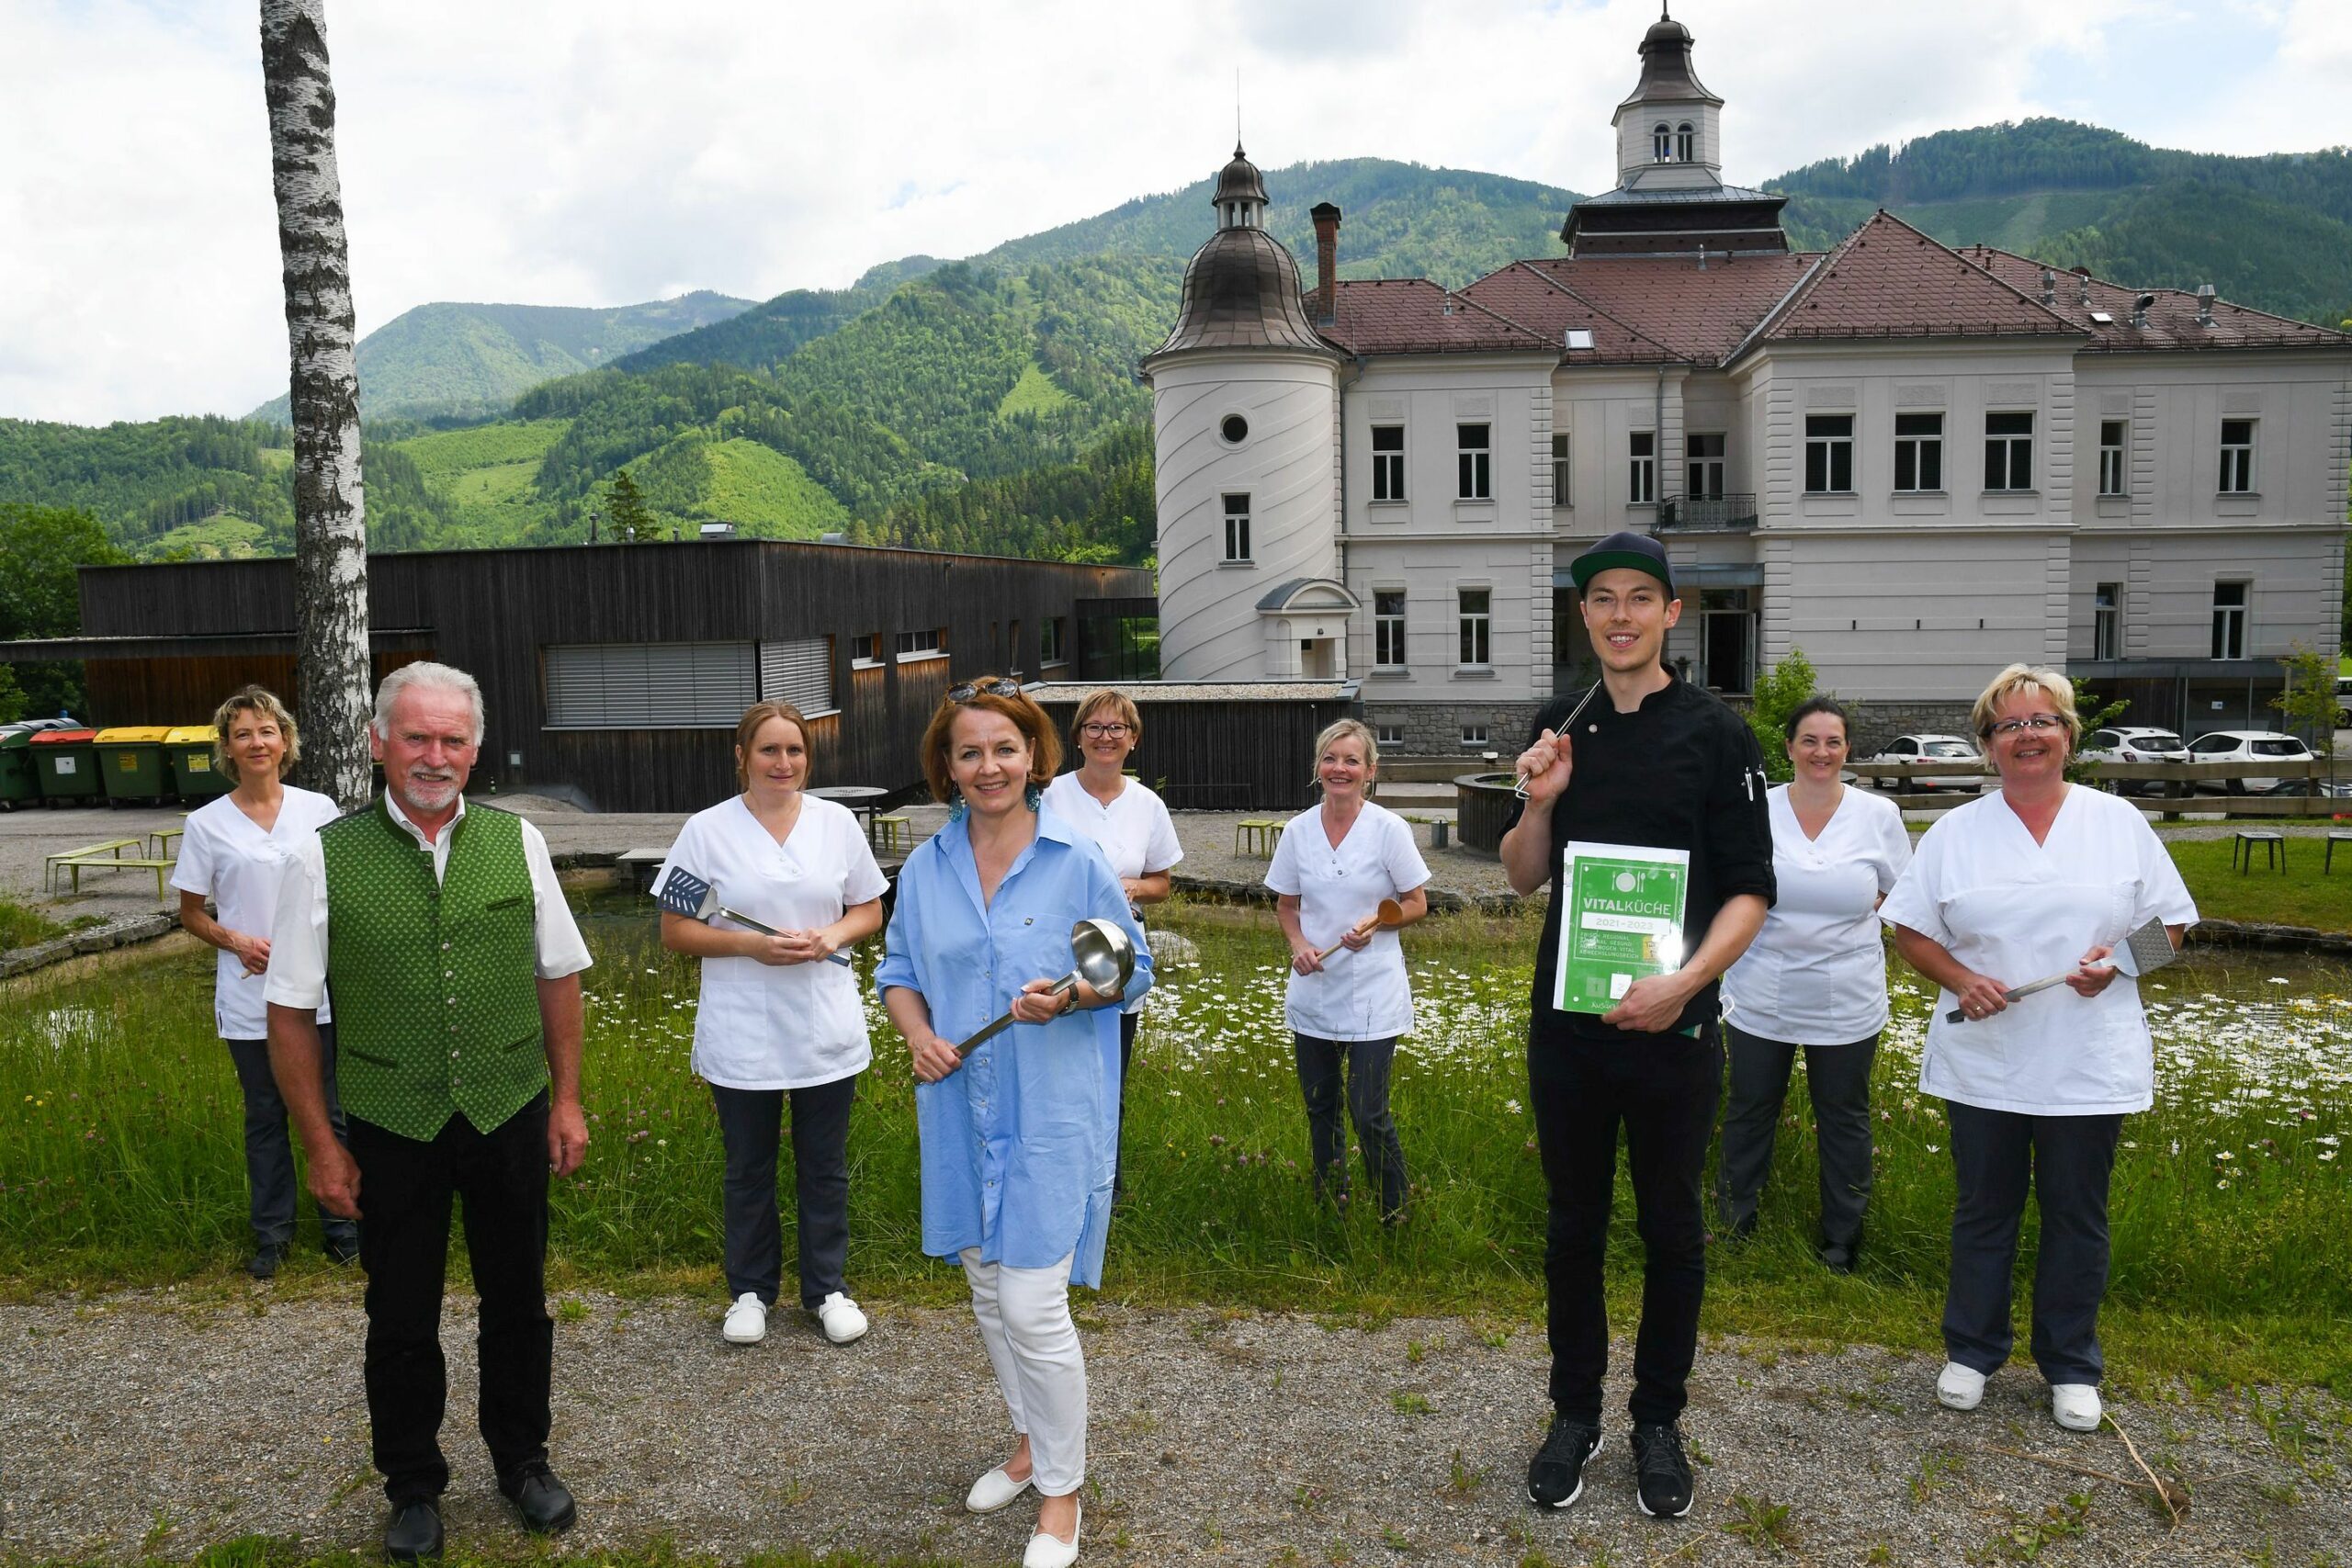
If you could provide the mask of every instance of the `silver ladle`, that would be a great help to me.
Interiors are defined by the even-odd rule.
[[[1136,952],[1125,930],[1109,920],[1087,918],[1075,923],[1071,931],[1072,972],[1056,981],[1047,994],[1059,995],[1071,990],[1081,980],[1106,998],[1120,995],[1133,974]],[[1004,1030],[1014,1021],[1010,1010],[954,1047],[959,1056]]]

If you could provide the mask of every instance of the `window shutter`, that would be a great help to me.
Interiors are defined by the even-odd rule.
[[[759,643],[759,683],[761,699],[789,702],[808,717],[837,711],[833,698],[831,637],[819,637]]]
[[[548,728],[732,728],[756,696],[758,679],[753,645],[748,641],[598,645],[549,645],[544,649],[547,719]]]

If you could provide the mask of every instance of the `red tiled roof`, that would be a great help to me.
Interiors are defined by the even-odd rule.
[[[1334,321],[1319,328],[1323,338],[1351,354],[1532,353],[1555,349],[1558,340],[1533,332],[1483,302],[1474,301],[1425,278],[1338,280],[1335,289]]]
[[[1568,298],[1567,306],[1590,307],[1640,334],[1645,343],[1663,345],[1673,356],[1705,363],[1721,362],[1821,259],[1817,254],[1777,253],[1725,258],[1715,254],[1702,270],[1695,257],[1616,257],[1559,258],[1521,262],[1470,287],[1473,295],[1512,274],[1531,274]],[[1510,312],[1531,326],[1552,328],[1560,305],[1545,315]],[[1655,360],[1658,350],[1650,347],[1639,356]],[[1558,325],[1590,323],[1563,320]]]
[[[1765,323],[1758,335],[1766,341],[1949,336],[2079,336],[2085,329],[1883,209],[1841,243]]]
[[[1671,347],[1565,288],[1532,264],[1520,262],[1478,280],[1463,292],[1479,304],[1502,312],[1539,333],[1546,344],[1570,364],[1658,363],[1686,357]],[[1564,333],[1570,327],[1593,333],[1594,346],[1589,350],[1564,351]]]
[[[2137,289],[2052,266],[2057,279],[2052,309],[2091,336],[2091,351],[2203,350],[2291,346],[2352,349],[2352,335],[2216,299],[2211,327],[2199,325],[2195,294],[2180,289]],[[1987,246],[1961,247],[1961,256],[2040,300],[2044,262]],[[2132,326],[2133,305],[2141,293],[2155,294],[2145,328]],[[2102,311],[2111,319],[2105,323],[2091,321],[2091,311]],[[2081,302],[2085,282],[2088,284],[2089,303]]]

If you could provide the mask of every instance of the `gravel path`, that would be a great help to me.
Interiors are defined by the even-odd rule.
[[[2030,1369],[2012,1367],[1969,1416],[1934,1405],[1931,1362],[1869,1348],[1820,1354],[1735,1340],[1704,1348],[1684,1426],[1700,1453],[1698,1506],[1684,1522],[1653,1522],[1635,1510],[1623,1420],[1623,1342],[1607,1448],[1575,1508],[1539,1516],[1521,1492],[1524,1463],[1546,1416],[1540,1325],[1428,1318],[1368,1326],[1297,1315],[1136,1309],[1080,1297],[1094,1415],[1084,1561],[1122,1564],[1431,1562],[1471,1564],[2045,1562],[2107,1565],[2324,1562],[2352,1541],[2352,1410],[2324,1394],[2298,1394],[2294,1418],[2278,1420],[2279,1396],[2217,1395],[2119,1410],[2148,1459],[2194,1488],[2189,1519],[2170,1527],[2142,1493],[2068,1469],[2137,1474],[2117,1437],[2059,1432]],[[729,1558],[785,1547],[940,1555],[973,1564],[1015,1562],[1035,1511],[1024,1503],[984,1520],[962,1512],[962,1489],[997,1457],[1004,1420],[967,1313],[869,1301],[875,1332],[843,1350],[781,1314],[766,1344],[739,1350],[718,1341],[717,1302],[567,1297],[557,1325],[555,1462],[582,1504],[568,1555],[658,1544]],[[372,1548],[381,1503],[367,1455],[356,1284],[337,1280],[290,1297],[269,1286],[0,1304],[0,1557],[184,1560],[209,1543],[251,1531],[297,1538],[306,1551]],[[472,1430],[470,1301],[449,1309],[452,1405],[444,1434],[457,1472],[446,1504],[454,1545],[505,1553],[519,1540]]]

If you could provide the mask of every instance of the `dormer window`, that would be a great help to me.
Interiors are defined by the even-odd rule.
[[[1694,162],[1694,135],[1692,124],[1684,121],[1679,126],[1676,138],[1676,160],[1684,163]]]
[[[1654,161],[1659,163],[1672,162],[1673,151],[1672,134],[1668,124],[1661,122],[1655,126],[1653,132],[1653,146]]]

